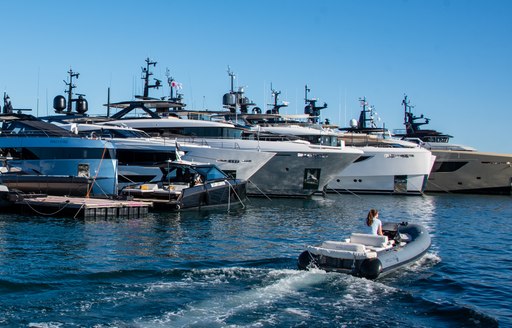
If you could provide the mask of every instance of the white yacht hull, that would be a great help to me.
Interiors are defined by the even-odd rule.
[[[128,126],[146,131],[152,135],[165,136],[183,135],[178,140],[182,142],[190,142],[215,148],[270,153],[275,153],[272,158],[248,179],[247,194],[253,196],[286,197],[307,197],[318,192],[323,192],[324,187],[347,166],[362,155],[362,151],[354,148],[328,147],[313,145],[308,142],[269,141],[251,140],[236,138],[237,134],[232,131],[237,130],[233,125],[211,121],[190,120],[169,118],[167,119],[139,119],[118,121]],[[202,136],[206,130],[212,133],[207,136],[213,135],[219,138]],[[193,129],[197,129],[198,137],[191,136]],[[241,177],[237,172],[237,179]],[[229,136],[233,136],[232,140]]]
[[[362,151],[352,148],[321,147],[302,142],[285,142],[227,139],[208,139],[206,142],[213,147],[220,148],[229,148],[246,150],[250,149],[276,153],[267,163],[250,178],[247,187],[247,194],[251,196],[284,197],[308,197],[315,193],[323,192],[325,186],[357,158],[362,155]]]
[[[475,194],[511,194],[512,172],[512,155],[506,154],[499,154],[471,151],[437,150],[432,150],[432,153],[436,156],[436,160],[426,186],[426,192],[433,192],[471,193]]]
[[[398,194],[403,194],[420,195],[424,191],[428,176],[434,163],[434,159],[430,151],[422,148],[385,148],[379,147],[368,146],[359,148],[364,151],[364,155],[360,159],[353,163],[325,187],[327,192],[346,193]]]
[[[114,139],[110,140],[115,146],[118,153],[122,151],[130,153],[131,162],[127,162],[120,160],[119,173],[120,188],[136,182],[143,182],[158,181],[162,178],[162,173],[159,167],[153,162],[147,160],[155,154],[160,154],[158,158],[167,160],[171,160],[175,159],[176,149],[176,140],[154,139],[146,140],[128,139]],[[214,164],[226,173],[237,179],[248,180],[264,165],[276,154],[269,152],[264,153],[256,151],[212,148],[195,144],[183,143],[179,143],[179,148],[182,153],[182,159],[188,161]]]
[[[143,132],[121,125],[103,124],[74,124],[58,124],[67,130],[76,129],[80,134],[89,137],[93,135],[108,141],[114,145],[119,163],[119,187],[122,188],[130,184],[154,181],[160,181],[162,173],[157,163],[176,159],[176,138],[158,138],[142,137]],[[189,161],[214,164],[226,173],[234,178],[247,180],[269,160],[275,155],[271,152],[249,151],[243,151],[231,149],[215,149],[208,146],[189,143],[179,143],[180,156],[185,160]]]
[[[182,158],[189,161],[208,163],[214,164],[226,173],[237,179],[248,180],[269,161],[277,154],[270,152],[265,152],[254,150],[240,150],[221,148],[204,148],[182,147],[186,152],[185,156]]]

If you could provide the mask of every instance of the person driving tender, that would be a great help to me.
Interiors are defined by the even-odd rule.
[[[366,225],[368,228],[368,233],[370,233],[374,235],[383,235],[382,228],[382,223],[378,218],[379,214],[378,210],[374,209],[370,209],[367,216],[366,221]]]

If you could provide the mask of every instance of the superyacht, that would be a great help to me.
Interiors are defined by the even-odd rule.
[[[307,197],[319,192],[323,192],[325,186],[345,168],[362,155],[362,151],[354,148],[335,147],[316,145],[301,140],[291,141],[274,141],[260,140],[257,134],[251,139],[241,137],[249,130],[227,123],[194,119],[182,118],[184,114],[198,116],[205,113],[186,112],[180,96],[172,97],[168,100],[149,98],[146,87],[143,97],[131,101],[108,104],[109,107],[121,109],[118,113],[111,115],[112,124],[123,124],[130,127],[142,130],[154,137],[169,138],[222,149],[258,151],[263,153],[270,152],[275,154],[267,163],[250,178],[247,188],[247,194],[253,196],[280,197]],[[235,92],[232,82],[231,91],[223,96],[223,104],[231,113],[246,112],[252,103],[245,95],[242,88]],[[143,70],[144,85],[149,87],[149,69]],[[137,111],[141,111],[145,118],[133,118]],[[229,71],[232,81],[235,76]]]
[[[67,86],[67,98],[61,95],[54,97],[54,108],[57,115],[50,116],[43,118],[62,128],[82,137],[90,139],[101,139],[109,142],[115,147],[115,153],[118,163],[119,187],[121,188],[129,184],[157,181],[161,180],[162,172],[157,164],[176,159],[176,154],[181,153],[180,157],[184,160],[215,164],[225,172],[234,178],[247,180],[276,154],[270,152],[264,153],[253,151],[245,151],[226,149],[217,149],[204,145],[182,142],[178,144],[175,139],[165,138],[153,138],[143,131],[110,122],[108,117],[91,117],[87,115],[88,108],[87,101],[83,94],[77,94],[79,98],[73,99],[75,85],[72,79],[78,77],[78,73],[69,70],[69,83],[65,82]],[[177,102],[155,101],[160,105],[165,103],[169,107]],[[145,95],[149,88],[159,86],[156,82],[153,86],[146,84]],[[143,101],[152,101],[145,96]],[[71,106],[75,103],[75,111]],[[147,59],[148,66],[152,63]]]
[[[108,141],[81,137],[43,121],[31,115],[20,113],[13,109],[8,97],[4,95],[4,107],[0,116],[1,125],[0,142],[0,155],[3,164],[0,171],[0,181],[10,188],[19,189],[24,192],[31,192],[58,195],[78,195],[87,196],[110,197],[117,194],[117,162],[114,146]]]
[[[435,162],[426,186],[426,192],[443,192],[477,194],[499,194],[510,195],[512,190],[512,154],[505,154],[482,152],[467,146],[449,143],[451,136],[434,130],[421,129],[422,125],[429,124],[430,120],[422,115],[418,117],[413,114],[410,102],[405,94],[402,104],[404,109],[404,120],[405,130],[395,130],[395,136],[411,141],[416,142],[423,147],[430,150],[436,157]]]
[[[247,114],[242,117],[238,117],[239,122],[242,118],[246,125],[258,130],[271,133],[275,136],[294,136],[318,145],[339,146],[343,144],[362,150],[364,154],[342,171],[325,188],[325,192],[349,193],[394,194],[422,195],[428,176],[433,164],[433,159],[430,151],[419,147],[413,143],[382,137],[382,129],[377,128],[373,118],[372,107],[367,106],[366,99],[362,104],[363,108],[360,115],[359,121],[351,120],[351,129],[343,129],[339,131],[326,120],[325,125],[319,124],[320,111],[328,106],[325,102],[321,107],[316,104],[317,99],[308,97],[309,88],[305,85],[305,104],[304,115],[280,115],[280,108],[288,106],[284,101],[281,105],[277,99],[280,92],[272,89],[273,104],[271,109],[267,110],[266,114]]]

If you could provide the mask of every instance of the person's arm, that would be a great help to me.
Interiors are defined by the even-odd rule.
[[[382,224],[379,224],[378,231],[378,235],[383,235],[382,228]]]

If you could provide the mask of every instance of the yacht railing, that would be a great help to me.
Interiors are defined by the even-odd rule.
[[[224,138],[210,138],[216,140],[214,145],[213,145],[203,138],[179,136],[175,138],[162,137],[164,141],[175,142],[176,139],[178,142],[189,143],[201,146],[206,146],[214,148],[231,149],[236,149],[240,150],[241,148],[238,142],[231,142],[227,143],[223,142]],[[237,139],[228,139],[232,141]]]

